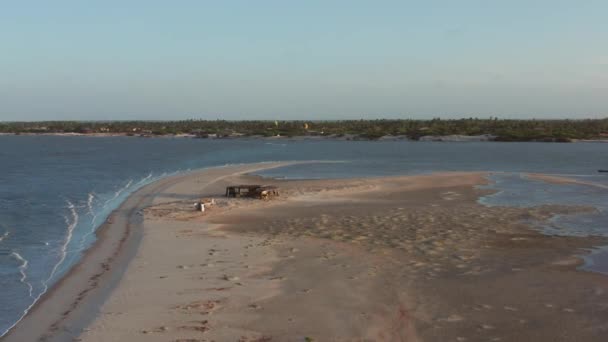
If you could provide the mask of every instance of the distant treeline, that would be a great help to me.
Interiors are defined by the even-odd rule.
[[[504,141],[570,141],[574,139],[608,139],[608,119],[564,120],[511,120],[494,118],[486,119],[469,118],[444,120],[436,118],[431,120],[354,120],[332,121],[238,121],[212,120],[154,121],[136,121],[88,122],[66,121],[24,122],[0,122],[0,132],[17,134],[28,133],[78,133],[91,134],[96,133],[138,135],[161,135],[194,134],[200,137],[268,136],[319,136],[376,139],[386,136],[402,136],[416,141],[424,136],[466,135],[464,136],[491,135],[493,140]]]

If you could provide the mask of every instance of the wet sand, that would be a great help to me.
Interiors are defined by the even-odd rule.
[[[129,198],[133,201],[139,195],[146,200],[131,207],[143,209],[134,229],[142,235],[130,234],[125,241],[141,239],[133,248],[115,248],[119,256],[131,249],[132,261],[111,260],[107,270],[66,316],[55,317],[52,330],[28,316],[7,340],[20,340],[18,333],[28,331],[31,338],[43,330],[50,340],[107,341],[527,341],[604,341],[608,326],[608,277],[577,270],[582,249],[607,242],[600,238],[543,236],[525,222],[549,219],[552,215],[585,212],[592,208],[556,206],[525,208],[487,207],[477,204],[478,197],[489,192],[475,187],[486,183],[485,173],[446,173],[434,175],[344,180],[283,181],[263,179],[242,173],[272,165],[251,165],[202,172],[167,180]],[[261,183],[280,186],[281,198],[268,201],[221,198],[226,184]],[[215,197],[217,204],[204,213],[192,211],[194,198]],[[62,297],[52,294],[43,305],[58,297],[57,305],[65,303],[69,293]],[[80,312],[87,320],[76,319],[73,312]],[[92,263],[85,260],[79,267],[91,268]],[[117,220],[103,231],[114,231]]]
[[[190,202],[199,197],[197,193],[192,192],[191,183],[196,182],[198,188],[202,189],[206,186],[219,181],[227,176],[285,165],[289,163],[262,163],[258,164],[216,168],[163,179],[146,186],[131,195],[107,220],[96,232],[97,240],[75,267],[46,293],[40,299],[20,322],[0,340],[5,341],[72,341],[98,316],[100,307],[115,289],[140,246],[144,231],[143,209],[151,206],[186,198],[191,198]]]
[[[586,181],[570,178],[566,176],[545,175],[543,174],[529,173],[525,175],[530,179],[544,182],[548,183],[557,184],[566,184],[579,185],[590,186],[594,187],[608,190],[608,186],[598,183],[590,181]]]

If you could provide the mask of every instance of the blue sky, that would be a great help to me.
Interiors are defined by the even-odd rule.
[[[477,117],[546,118],[608,117],[608,1],[515,0],[505,1],[471,0],[449,1],[313,1],[133,1],[39,1],[3,1],[0,6],[0,120],[225,118],[230,119],[304,119]]]

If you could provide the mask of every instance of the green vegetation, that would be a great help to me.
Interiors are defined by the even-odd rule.
[[[333,121],[227,121],[223,120],[139,121],[88,122],[66,121],[26,122],[0,122],[0,133],[82,133],[87,134],[96,133],[119,134],[144,136],[184,134],[194,134],[200,137],[273,136],[322,136],[353,139],[376,139],[389,135],[406,137],[415,141],[424,136],[466,135],[471,136],[486,134],[492,136],[495,141],[549,141],[566,142],[576,139],[608,139],[608,119],[568,120],[507,120],[494,118],[486,119],[469,118],[450,120],[435,119],[429,120],[355,120]]]

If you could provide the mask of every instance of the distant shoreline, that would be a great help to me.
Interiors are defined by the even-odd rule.
[[[498,137],[487,135],[455,135],[433,136],[435,135],[422,136],[417,140],[411,139],[404,135],[385,135],[375,138],[371,138],[354,134],[342,135],[308,135],[286,136],[239,135],[220,137],[201,137],[194,134],[165,134],[161,135],[149,134],[109,133],[20,133],[6,133],[0,132],[0,136],[48,136],[71,137],[94,137],[98,138],[119,137],[144,138],[184,138],[208,140],[250,140],[254,139],[261,140],[289,140],[293,141],[310,140],[360,141],[397,141],[420,142],[538,142],[561,143],[608,143],[608,139],[573,139],[566,141],[558,141],[557,139],[517,140],[503,140],[495,139]]]
[[[0,132],[9,133],[89,135],[102,136],[107,135],[188,137],[193,136],[200,138],[267,138],[288,137],[295,139],[375,140],[449,141],[522,141],[567,142],[582,140],[608,140],[608,118],[599,119],[523,120],[490,118],[484,119],[470,117],[457,119],[444,119],[436,118],[429,120],[401,119],[349,120],[329,120],[325,121],[305,120],[214,120],[148,121],[144,120],[126,121],[64,121],[0,122]]]

